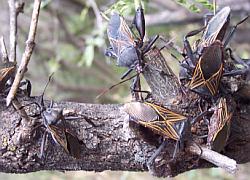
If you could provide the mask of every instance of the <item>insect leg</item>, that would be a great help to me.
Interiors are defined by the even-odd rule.
[[[123,79],[129,75],[127,74],[130,74],[133,70],[133,68],[129,68],[128,71],[125,72],[121,77],[121,79]]]
[[[147,165],[148,169],[151,169],[152,165],[154,164],[155,160],[159,154],[163,151],[163,148],[164,150],[167,144],[167,142],[165,139],[160,146],[149,159],[147,162]]]
[[[224,43],[224,47],[226,47],[230,41],[237,28],[237,26],[241,24],[249,18],[249,15],[247,16],[237,23],[231,30],[226,38]]]
[[[233,52],[230,48],[227,48],[226,50],[229,54],[230,58],[236,62],[237,63],[245,67],[246,68],[235,70],[230,71],[232,72],[227,72],[223,73],[223,76],[230,76],[243,75],[249,72],[250,69],[249,64],[248,64],[238,56],[234,53]]]
[[[111,86],[107,89],[105,90],[96,97],[97,100],[99,98],[108,92],[112,89],[123,83],[132,79],[138,75],[136,74],[130,77],[115,84]]]
[[[248,69],[234,70],[233,71],[224,73],[223,76],[232,76],[243,75],[249,72],[249,67]]]
[[[44,154],[45,152],[45,146],[47,143],[46,144],[47,140],[48,133],[46,130],[43,135],[41,145],[39,158],[42,159],[46,156]]]
[[[212,113],[214,111],[211,107],[211,109],[201,112],[201,113],[190,121],[190,124],[193,124],[200,121],[201,119],[209,113]]]
[[[176,143],[173,154],[171,161],[174,160],[175,157],[178,150],[180,146],[180,143],[182,143],[181,140],[178,140]]]
[[[233,52],[231,48],[227,48],[226,51],[227,52],[228,52],[231,59],[244,66],[247,67],[249,66],[247,63],[234,53]]]
[[[196,65],[194,54],[190,44],[188,40],[188,37],[191,37],[199,33],[204,30],[205,27],[202,27],[202,28],[195,30],[194,30],[190,32],[185,36],[184,37],[183,44],[184,42],[184,47],[186,51],[187,55],[190,59],[194,66],[195,63]]]
[[[144,47],[142,51],[143,51],[143,54],[147,53],[156,41],[159,37],[159,35],[155,35],[154,37],[150,39],[146,46]]]
[[[142,100],[145,101],[149,99],[150,99],[151,95],[151,92],[150,91],[140,90],[141,91],[137,90],[134,89],[133,91],[136,92],[140,92],[141,94],[144,93],[146,94],[146,96],[144,99],[142,96]]]
[[[141,91],[140,77],[138,73],[137,76],[134,78],[130,88],[131,88],[132,97],[136,97],[135,98],[136,101],[141,100],[142,100],[142,95],[140,91]]]

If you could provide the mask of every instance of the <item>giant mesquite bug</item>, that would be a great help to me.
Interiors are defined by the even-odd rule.
[[[132,91],[135,90],[140,90],[140,82],[139,73],[143,71],[144,63],[143,58],[144,54],[148,52],[158,37],[158,34],[148,42],[145,46],[143,41],[145,34],[145,22],[143,10],[140,6],[135,13],[134,23],[135,27],[139,34],[139,38],[134,37],[133,33],[127,24],[124,18],[115,12],[111,16],[107,30],[109,40],[111,47],[106,50],[105,55],[117,59],[117,65],[123,67],[127,67],[128,71],[120,78],[123,79],[133,70],[135,70],[138,74],[133,82],[131,87]],[[138,97],[135,98],[138,99]]]
[[[182,61],[180,75],[180,79],[186,83],[186,80],[191,80],[189,84],[189,88],[194,91],[202,95],[215,96],[218,92],[221,77],[222,77],[224,69],[223,66],[224,65],[225,49],[236,29],[238,25],[244,22],[248,17],[246,17],[236,24],[228,34],[226,38],[225,37],[226,32],[228,31],[230,19],[230,7],[225,7],[216,14],[208,23],[205,28],[203,28],[189,32],[184,38],[184,47],[186,51],[185,59]],[[204,29],[203,35],[194,52],[188,42],[188,37],[193,36],[197,34],[202,31]],[[231,72],[230,74],[232,75],[235,73]]]
[[[211,117],[209,122],[208,131],[207,143],[210,148],[218,152],[222,151],[226,145],[230,134],[231,121],[234,109],[234,103],[232,102],[228,103],[228,99],[222,97],[218,100],[218,104],[214,109],[213,115]]]
[[[176,144],[173,155],[174,158],[180,144],[181,146],[184,140],[190,138],[189,133],[191,133],[190,127],[190,123],[188,118],[165,107],[155,104],[147,102],[142,103],[138,102],[131,102],[133,103],[128,103],[124,105],[124,111],[128,113],[130,120],[140,125],[150,129],[157,134],[161,135],[164,140],[160,146],[150,158],[147,163],[148,167],[151,167],[157,157],[167,145],[167,139],[171,139],[176,141]]]
[[[79,158],[80,154],[80,142],[76,135],[73,134],[66,126],[65,119],[66,121],[66,119],[63,114],[63,109],[59,108],[54,108],[53,105],[52,100],[49,107],[45,106],[43,97],[45,92],[45,90],[51,78],[51,75],[48,82],[46,85],[42,94],[39,98],[39,103],[35,102],[34,104],[38,105],[40,111],[38,115],[41,116],[43,121],[42,124],[37,126],[34,130],[41,126],[46,128],[45,129],[43,135],[41,146],[40,154],[40,158],[44,158],[45,146],[47,141],[48,135],[49,134],[51,135],[54,141],[62,147],[69,154],[75,158]],[[74,119],[77,117],[73,117]]]

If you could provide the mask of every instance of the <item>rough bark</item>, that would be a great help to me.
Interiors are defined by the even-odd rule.
[[[97,171],[112,170],[135,171],[148,171],[146,163],[159,144],[156,141],[153,145],[140,138],[129,126],[128,115],[122,109],[122,104],[105,105],[97,104],[83,104],[71,102],[56,102],[53,107],[63,108],[65,117],[69,116],[82,116],[76,120],[67,121],[68,126],[77,136],[82,143],[81,148],[81,154],[79,159],[75,159],[67,154],[62,147],[54,143],[50,136],[46,146],[46,157],[42,159],[38,157],[40,150],[42,136],[42,132],[41,128],[34,128],[43,119],[33,118],[32,117],[28,127],[22,123],[20,113],[11,106],[6,108],[4,99],[1,97],[0,116],[0,133],[1,139],[0,150],[1,154],[0,161],[0,171],[11,173],[25,173],[42,170],[78,170]],[[162,101],[161,103],[187,115],[192,116],[197,113],[197,107],[193,106],[191,102],[193,97],[191,92],[182,97],[180,89],[178,89],[179,83],[165,63],[165,59],[161,56],[156,56],[157,49],[150,51],[147,58],[155,59],[155,66],[150,63],[145,71],[145,76],[153,93],[154,98]],[[250,107],[242,102],[237,100],[237,107],[232,120],[232,132],[228,143],[223,154],[234,159],[239,163],[245,163],[249,161],[250,143],[250,128],[249,119]],[[163,154],[159,165],[153,173],[158,176],[174,176],[182,172],[197,168],[211,167],[212,165],[196,156],[191,154],[187,148],[179,152],[175,160],[171,162],[171,156],[175,142],[170,140],[166,150]],[[29,116],[38,111],[36,105],[29,105],[24,108]],[[38,100],[35,98],[24,97],[19,99],[20,103],[24,105]],[[88,124],[88,121],[92,121],[95,125]],[[188,108],[183,105],[188,103]],[[162,83],[159,89],[159,82]],[[174,88],[169,88],[172,84]]]

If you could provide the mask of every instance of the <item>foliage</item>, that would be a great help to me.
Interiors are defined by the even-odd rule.
[[[119,14],[125,15],[132,14],[134,11],[134,2],[131,0],[120,0],[118,1],[111,6],[110,7],[110,8],[105,11],[105,14],[109,14],[113,11],[115,11],[119,12]]]
[[[183,6],[189,10],[196,13],[200,13],[201,12],[201,8],[200,10],[199,5],[200,5],[205,8],[212,11],[214,9],[215,9],[214,5],[209,2],[209,0],[194,0],[191,2],[190,2],[187,0],[176,0],[177,3]]]

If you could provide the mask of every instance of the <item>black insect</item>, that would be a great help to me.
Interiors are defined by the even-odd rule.
[[[203,53],[199,59],[194,70],[191,81],[190,80],[189,87],[190,89],[201,94],[211,96],[209,95],[215,96],[217,93],[222,75],[223,71],[224,58],[223,55],[223,48],[222,43],[218,40],[217,40],[209,46],[205,48],[204,49]],[[212,61],[213,63],[210,62]]]
[[[180,79],[184,84],[191,79],[191,82],[189,82],[189,88],[194,91],[202,95],[215,96],[218,92],[220,81],[221,76],[223,75],[223,71],[225,48],[229,42],[236,29],[238,25],[244,22],[248,17],[248,16],[236,24],[228,34],[226,38],[225,35],[229,28],[230,18],[230,7],[226,7],[221,10],[212,18],[211,18],[206,27],[201,29],[192,31],[184,37],[184,47],[186,51],[185,59],[181,63]],[[188,38],[197,34],[204,30],[202,37],[197,46],[194,52],[189,43]],[[210,85],[207,81],[212,81],[214,83]],[[233,75],[233,72],[230,73]]]
[[[208,128],[208,132],[207,143],[210,148],[218,152],[220,152],[223,150],[227,143],[230,133],[231,121],[233,113],[233,103],[228,104],[226,98],[223,97],[219,99],[219,103],[218,104],[215,108],[212,116],[210,119]]]
[[[177,141],[173,155],[174,158],[178,148],[186,138],[189,138],[189,133],[191,132],[189,123],[188,118],[180,114],[174,112],[170,110],[165,107],[150,103],[146,102],[142,103],[138,102],[134,102],[124,105],[124,111],[128,113],[130,117],[130,119],[138,124],[150,129],[157,134],[161,135],[164,139],[163,143],[161,145],[151,157],[147,163],[149,167],[153,164],[156,158],[161,152],[165,147],[167,143],[166,139],[171,139]]]
[[[186,52],[185,58],[182,64],[187,71],[189,71],[189,74],[192,74],[192,69],[189,68],[194,68],[199,58],[202,53],[204,48],[209,46],[214,42],[217,40],[223,41],[226,31],[229,26],[230,16],[230,9],[229,7],[225,7],[214,16],[212,17],[205,27],[203,27],[200,29],[189,32],[184,38],[184,48]],[[201,32],[203,31],[204,29],[203,35],[201,39],[198,43],[196,48],[195,51],[193,51],[190,44],[188,40],[189,37],[196,35]],[[182,76],[180,77],[185,79],[187,75],[184,74],[184,77]]]
[[[108,25],[107,32],[109,40],[111,47],[106,50],[105,55],[113,58],[117,59],[117,66],[127,67],[128,71],[120,78],[123,79],[134,69],[138,74],[142,72],[144,64],[143,59],[143,55],[148,52],[158,37],[158,35],[153,38],[145,45],[143,41],[145,34],[145,22],[143,10],[140,6],[136,12],[134,20],[134,24],[138,32],[139,36],[138,38],[135,38],[131,30],[122,16],[115,12],[111,17]],[[132,90],[136,89],[140,91],[139,74],[134,81],[131,88]]]
[[[54,108],[53,105],[52,101],[49,107],[45,106],[43,98],[45,90],[48,84],[48,82],[42,94],[39,99],[39,103],[34,103],[39,106],[40,111],[39,115],[40,114],[43,120],[42,126],[46,127],[45,128],[45,133],[44,131],[41,147],[40,157],[44,159],[45,146],[47,139],[48,134],[50,134],[55,142],[61,146],[67,153],[76,158],[80,158],[80,142],[78,138],[68,129],[66,125],[65,120],[63,113],[63,110],[60,108]]]
[[[63,147],[63,148],[67,153],[76,158],[80,158],[80,143],[78,138],[66,128],[65,120],[63,115],[62,113],[62,109],[53,108],[52,106],[49,107],[44,109],[41,113],[43,120],[43,125],[44,125],[46,129],[43,135],[43,139],[42,141],[40,157],[42,158],[44,157],[45,145],[48,134],[49,133],[52,137],[55,142]]]

